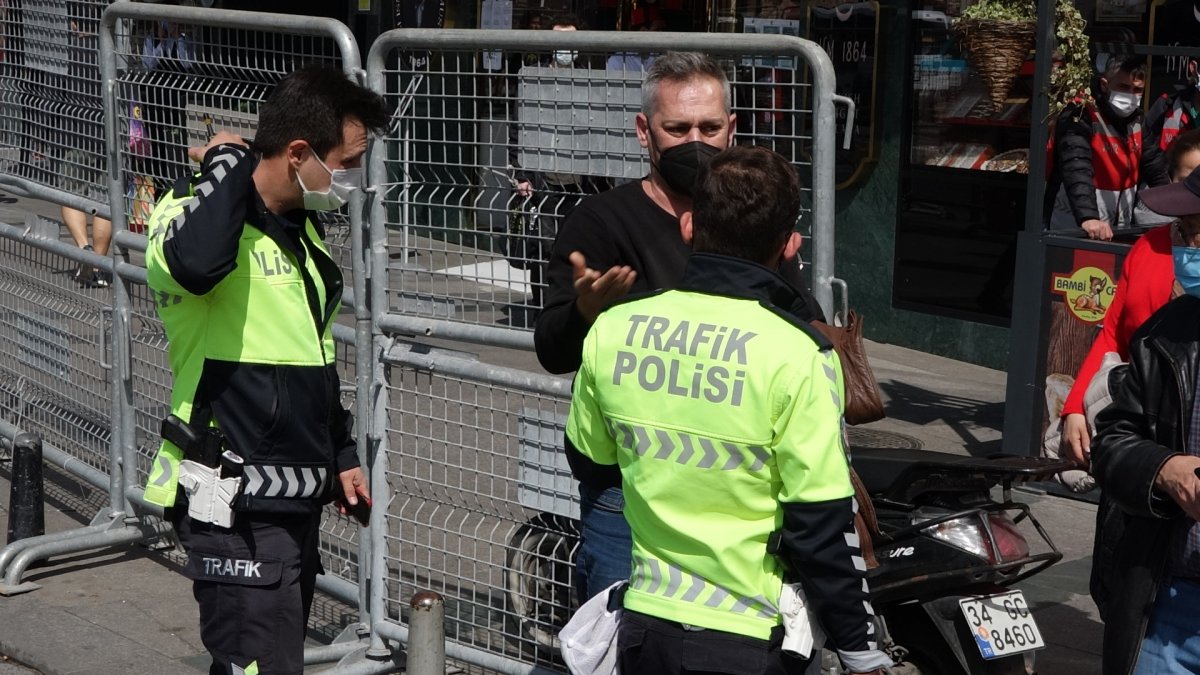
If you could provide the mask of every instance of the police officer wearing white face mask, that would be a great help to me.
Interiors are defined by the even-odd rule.
[[[1146,77],[1144,59],[1134,56],[1111,56],[1106,61],[1095,90],[1095,101],[1080,101],[1065,108],[1056,121],[1049,145],[1051,160],[1048,169],[1048,225],[1050,229],[1082,232],[1088,239],[1111,240],[1115,230],[1132,226],[1138,186],[1166,185],[1169,181],[1162,152],[1154,143],[1144,143],[1142,105]]]
[[[302,674],[305,628],[319,570],[318,527],[324,505],[335,500],[344,513],[370,503],[366,476],[360,467],[350,413],[342,407],[332,326],[342,300],[343,274],[326,247],[316,211],[338,210],[362,184],[362,162],[371,133],[385,129],[391,114],[380,96],[352,82],[339,69],[311,66],[285,77],[262,105],[253,149],[233,133],[219,132],[206,147],[188,151],[201,164],[196,174],[181,177],[157,206],[149,221],[146,273],[167,335],[174,381],[170,416],[162,422],[164,440],[146,484],[145,499],[166,509],[189,556],[184,570],[199,605],[202,641],[214,659],[209,674],[251,673]]]

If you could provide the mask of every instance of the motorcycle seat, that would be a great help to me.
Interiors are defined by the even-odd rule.
[[[867,448],[851,448],[852,463],[868,493],[872,495],[885,495],[892,499],[908,500],[924,492],[984,488],[1006,481],[1046,480],[1055,473],[1072,467],[1070,460],[1010,455],[997,455],[984,458],[917,449]]]
[[[888,491],[899,477],[914,466],[925,464],[931,467],[974,462],[975,458],[921,449],[895,448],[851,448],[852,465],[860,477],[868,493],[877,495]]]

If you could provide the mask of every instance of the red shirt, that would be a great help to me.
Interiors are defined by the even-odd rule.
[[[1062,417],[1073,413],[1084,414],[1083,398],[1087,388],[1099,368],[1105,352],[1117,352],[1126,362],[1132,334],[1156,311],[1170,300],[1174,282],[1171,231],[1172,224],[1168,224],[1148,231],[1134,245],[1125,259],[1112,302],[1105,317],[1103,325],[1080,369],[1062,410]]]

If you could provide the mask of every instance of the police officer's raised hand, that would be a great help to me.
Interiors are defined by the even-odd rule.
[[[600,312],[615,300],[627,294],[636,278],[636,273],[630,266],[615,266],[603,273],[588,267],[584,255],[578,251],[574,251],[568,256],[573,268],[574,288],[577,295],[576,308],[589,324],[595,321]]]
[[[1200,521],[1200,479],[1195,472],[1200,469],[1200,457],[1188,455],[1176,455],[1167,460],[1160,469],[1154,481],[1154,487],[1172,498],[1192,520]]]
[[[1108,241],[1113,238],[1113,232],[1111,226],[1105,221],[1097,219],[1090,219],[1084,221],[1081,225],[1082,229],[1086,232],[1088,237],[1095,240]]]
[[[188,149],[188,154],[189,158],[198,163],[202,161],[207,152],[214,147],[224,144],[234,144],[248,147],[248,143],[240,136],[226,131],[220,131],[213,136],[209,143],[202,147],[192,147]]]

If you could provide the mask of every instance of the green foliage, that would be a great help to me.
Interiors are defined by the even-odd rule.
[[[1051,82],[1047,92],[1049,99],[1049,119],[1056,117],[1062,109],[1075,100],[1090,98],[1090,88],[1093,75],[1088,37],[1085,33],[1086,22],[1072,0],[1057,0],[1055,8],[1055,29],[1054,66],[1051,73]],[[964,19],[1024,22],[1037,22],[1037,0],[983,0],[964,10],[958,22]]]
[[[1086,22],[1071,0],[1058,0],[1056,4],[1055,33],[1057,44],[1055,52],[1056,62],[1059,57],[1063,62],[1052,69],[1048,93],[1049,101],[1049,119],[1055,118],[1065,106],[1077,99],[1090,99],[1090,88],[1093,75],[1088,37],[1085,33]]]
[[[967,8],[962,13],[961,18],[981,20],[1023,21],[1036,21],[1037,12],[1036,3],[1032,0],[984,0]]]

